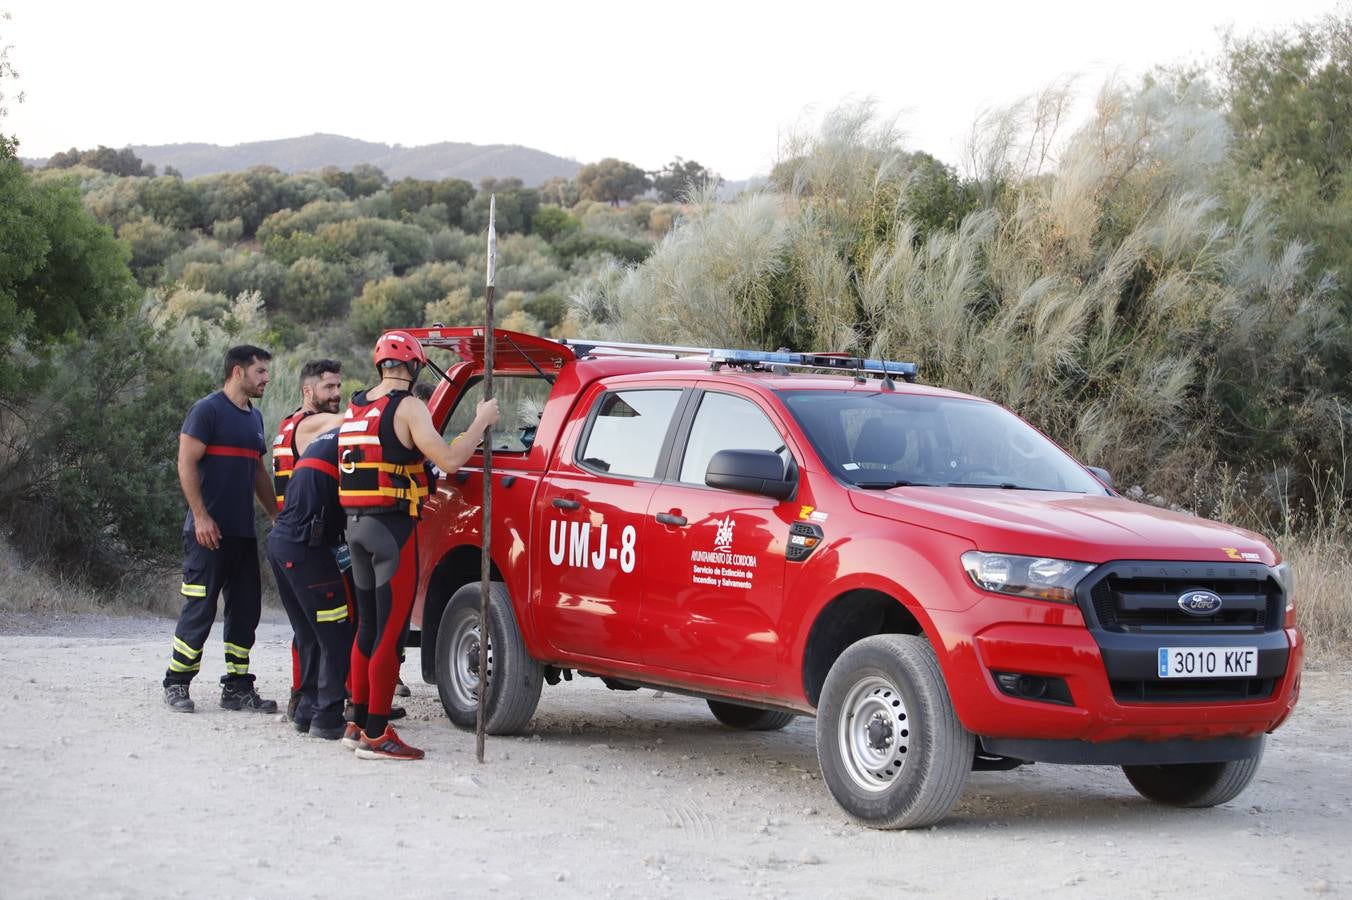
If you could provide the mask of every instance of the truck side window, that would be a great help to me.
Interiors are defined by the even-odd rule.
[[[681,466],[679,480],[684,483],[703,485],[709,461],[717,451],[727,449],[766,450],[778,453],[787,464],[789,456],[783,437],[755,404],[741,397],[718,393],[706,393],[702,398],[692,426]]]
[[[536,430],[551,388],[547,381],[537,376],[505,375],[494,373],[494,393],[498,401],[501,414],[500,423],[492,429],[492,444],[495,452],[527,452],[534,442]],[[443,436],[450,440],[467,428],[473,421],[476,405],[484,397],[482,378],[476,378],[462,392],[442,429]]]
[[[604,394],[600,401],[584,444],[577,456],[579,462],[586,467],[609,474],[645,478],[654,478],[662,446],[675,409],[681,396],[681,390],[632,390]]]

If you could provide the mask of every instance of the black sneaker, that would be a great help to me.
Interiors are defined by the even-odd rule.
[[[330,727],[326,727],[317,725],[312,725],[309,730],[310,737],[333,741],[338,740],[344,736],[346,728],[346,723]]]
[[[401,677],[397,679],[394,691],[394,695],[400,697],[411,697],[411,689],[403,682]]]
[[[388,715],[387,719],[391,721],[401,719],[407,716],[407,711],[405,708],[398,706],[392,706]]]
[[[275,701],[262,699],[253,687],[252,682],[246,682],[237,686],[229,684],[223,684],[220,705],[224,709],[239,711],[250,711],[264,713],[275,713],[278,707]]]
[[[302,695],[300,690],[292,689],[286,709],[286,717],[288,721],[294,722],[296,711]]]
[[[195,705],[189,694],[189,685],[184,683],[177,683],[164,686],[164,701],[174,712],[192,713],[195,709]]]

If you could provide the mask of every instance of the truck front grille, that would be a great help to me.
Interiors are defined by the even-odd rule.
[[[1126,632],[1179,631],[1260,632],[1280,629],[1286,602],[1282,590],[1268,568],[1256,563],[1214,564],[1160,562],[1121,562],[1107,564],[1096,570],[1078,590],[1083,610],[1104,630]],[[1178,605],[1178,598],[1189,590],[1209,590],[1222,597],[1222,608],[1211,616],[1197,616],[1184,612]]]

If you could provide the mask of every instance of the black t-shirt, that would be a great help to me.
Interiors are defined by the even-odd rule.
[[[240,409],[220,390],[195,403],[188,413],[180,432],[207,444],[206,453],[199,464],[202,495],[207,511],[216,522],[223,536],[255,537],[253,504],[258,461],[266,450],[262,414],[251,403],[246,410]],[[185,519],[184,532],[195,531],[194,517],[190,508]]]
[[[272,535],[278,539],[300,544],[309,544],[312,524],[317,519],[322,521],[323,546],[332,547],[341,543],[346,520],[338,495],[338,428],[315,437],[297,461],[286,491],[286,501],[274,524]]]

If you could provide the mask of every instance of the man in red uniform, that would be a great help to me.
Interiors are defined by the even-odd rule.
[[[298,428],[307,419],[320,413],[339,415],[341,403],[341,362],[328,359],[317,359],[306,362],[300,373],[301,406],[281,421],[272,448],[273,477],[278,509],[284,508],[285,488],[295,464],[305,447],[297,446]],[[313,424],[305,430],[310,438],[334,426],[317,427]]]
[[[427,490],[426,461],[430,461],[451,475],[470,458],[487,429],[499,420],[497,400],[480,401],[473,424],[449,445],[435,429],[425,403],[404,401],[427,359],[419,342],[405,332],[384,333],[375,346],[374,361],[382,380],[375,387],[354,395],[339,433],[339,498],[348,516],[346,534],[351,553],[358,614],[358,634],[352,650],[351,677],[354,714],[342,741],[362,759],[416,760],[424,757],[424,751],[406,745],[387,722],[398,671],[398,641],[412,607],[417,575],[415,528]]]
[[[276,499],[262,458],[266,450],[262,415],[250,400],[261,398],[268,383],[270,354],[257,346],[243,345],[229,348],[224,358],[224,389],[198,401],[188,413],[179,435],[178,475],[189,508],[184,527],[183,607],[174,633],[171,657],[163,682],[165,703],[175,712],[194,712],[188,686],[200,669],[202,652],[216,615],[218,594],[224,594],[225,669],[220,704],[225,709],[276,712],[276,702],[262,699],[254,688],[254,676],[249,673],[250,655],[261,610],[261,582],[254,524],[253,501],[254,495],[271,518],[276,516]]]

